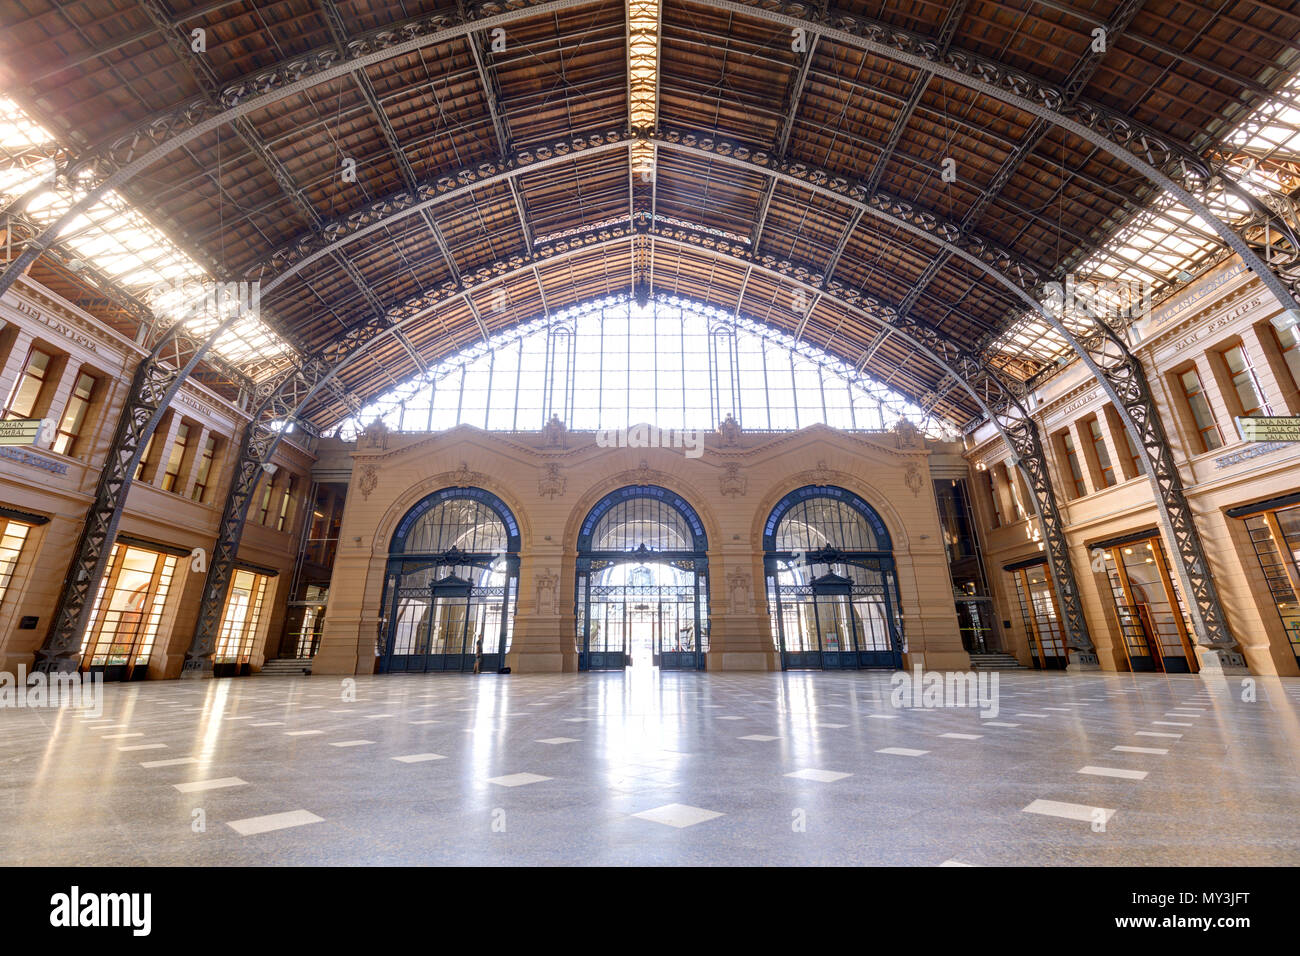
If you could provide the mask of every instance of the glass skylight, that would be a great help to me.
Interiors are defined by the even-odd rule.
[[[110,191],[60,232],[58,242],[147,303],[162,322],[184,320],[196,335],[216,327],[219,313],[210,309],[194,311],[191,296],[177,296],[176,289],[181,284],[192,287],[213,285],[213,277],[155,227],[120,194]],[[11,99],[0,96],[0,206],[6,205],[53,176],[55,167],[53,157],[59,147],[52,137]],[[297,360],[294,351],[255,315],[239,319],[212,347],[216,355],[243,370],[257,381],[285,368]],[[53,183],[26,206],[26,215],[41,227],[55,222],[87,193],[73,186]]]
[[[1196,274],[1220,259],[1224,245],[1208,224],[1166,193],[1115,231],[1106,243],[1071,272],[1077,281],[1104,287],[1109,283],[1146,282],[1153,301],[1191,280]],[[1212,157],[1227,168],[1250,191],[1268,189],[1289,192],[1300,185],[1300,162],[1292,162],[1300,149],[1300,75],[1295,77],[1280,91],[1235,127]],[[1061,363],[1074,355],[1065,342],[1036,312],[1027,312],[989,345],[990,349],[1013,358],[1030,358],[1046,363]],[[1230,223],[1241,219],[1247,208],[1239,198],[1221,190],[1207,203],[1218,217]],[[1068,311],[1063,323],[1069,328],[1083,328],[1089,319],[1078,311]]]
[[[883,430],[906,418],[932,437],[952,440],[957,429],[831,355],[755,321],[680,298],[663,296],[643,307],[617,295],[520,326],[445,359],[427,373],[382,395],[332,431],[348,441],[377,417],[396,431],[439,431],[464,423],[488,430],[538,430],[555,414],[571,429],[592,431],[648,424],[664,429],[714,429],[730,413],[746,430],[785,431],[820,423],[847,430]]]
[[[657,119],[660,0],[627,0],[629,124],[634,133],[643,134],[654,130]],[[638,175],[650,175],[653,166],[654,148],[649,142],[642,140],[632,143],[632,171]]]

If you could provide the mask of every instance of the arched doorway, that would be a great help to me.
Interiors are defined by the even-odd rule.
[[[620,669],[629,666],[656,666],[666,669],[703,669],[708,645],[707,542],[702,523],[693,508],[679,496],[659,486],[640,485],[621,488],[602,499],[585,518],[579,531],[576,584],[577,644],[580,670]]]
[[[877,512],[857,495],[836,486],[805,486],[786,495],[774,508],[765,525],[763,539],[768,600],[773,616],[773,635],[781,655],[782,669],[809,668],[839,669],[882,668],[898,669],[902,665],[903,633],[891,539]]]
[[[386,574],[379,671],[473,671],[478,642],[482,640],[482,671],[500,669],[510,645],[518,586],[519,538],[517,519],[499,498],[479,488],[452,488],[433,493],[411,508],[398,525],[391,540]]]

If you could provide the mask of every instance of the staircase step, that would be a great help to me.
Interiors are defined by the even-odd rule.
[[[994,652],[990,653],[970,653],[971,667],[975,670],[1012,670],[1027,669],[1012,655],[1002,652]]]
[[[290,676],[310,673],[312,662],[311,658],[301,659],[282,658],[265,662],[258,674],[273,676]]]

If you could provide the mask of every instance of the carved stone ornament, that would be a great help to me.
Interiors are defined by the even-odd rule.
[[[362,430],[359,437],[359,448],[386,450],[391,429],[377,416],[373,421]]]
[[[908,464],[905,472],[904,481],[906,485],[912,492],[914,496],[919,496],[921,490],[923,486],[923,480],[921,471],[914,461]]]
[[[732,613],[743,613],[750,610],[750,576],[740,569],[734,569],[727,575],[727,589],[730,596],[730,609]]]
[[[449,475],[450,482],[456,487],[467,487],[482,484],[484,478],[478,473],[470,470],[467,463],[462,461],[459,469]]]
[[[567,433],[567,428],[558,415],[553,414],[542,430],[546,447],[564,447]]]
[[[364,501],[374,491],[378,483],[378,473],[376,468],[372,465],[365,465],[362,470],[358,486]]]
[[[538,614],[545,614],[554,615],[558,613],[558,607],[556,597],[559,579],[551,569],[546,569],[536,577],[537,597],[536,609]]]
[[[561,473],[560,466],[556,463],[550,463],[545,466],[545,470],[538,482],[538,492],[540,497],[548,497],[552,499],[565,493],[566,479]]]
[[[719,426],[718,430],[721,440],[721,444],[725,447],[734,447],[739,444],[741,429],[732,414],[728,413],[723,421]]]
[[[831,470],[824,459],[819,459],[815,468],[811,473],[815,484],[820,485],[825,485],[831,482],[833,475]]]
[[[741,473],[739,464],[732,462],[724,465],[724,473],[719,479],[719,489],[721,495],[731,497],[744,496],[746,492],[747,480]]]
[[[911,422],[906,419],[900,418],[895,424],[893,429],[899,450],[909,450],[924,448],[924,439],[918,428]]]

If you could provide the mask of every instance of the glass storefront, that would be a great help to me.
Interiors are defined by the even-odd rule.
[[[1129,666],[1135,672],[1197,673],[1199,668],[1190,635],[1191,631],[1177,585],[1170,573],[1167,557],[1157,532],[1149,530],[1089,546],[1096,561],[1105,568]]]
[[[625,487],[607,496],[593,508],[580,528],[576,569],[576,639],[580,670],[619,669],[640,664],[669,669],[703,669],[708,648],[707,541],[698,515],[684,499],[658,486],[642,485]]]
[[[240,568],[234,572],[220,627],[214,658],[214,676],[230,676],[247,673],[262,620],[267,596],[269,576]]]
[[[1263,574],[1268,592],[1267,600],[1276,610],[1293,655],[1300,663],[1300,494],[1228,511],[1229,516],[1243,519],[1249,535],[1255,557]]]
[[[106,680],[126,680],[144,676],[152,649],[160,628],[161,618],[170,588],[177,561],[177,556],[126,544],[120,540],[112,546],[108,565],[93,606],[82,653],[82,670],[102,671]]]
[[[1068,661],[1061,616],[1045,559],[1035,559],[1030,562],[1005,567],[1012,576],[1015,583],[1022,620],[1028,642],[1032,666],[1036,669],[1057,670],[1066,668]]]

